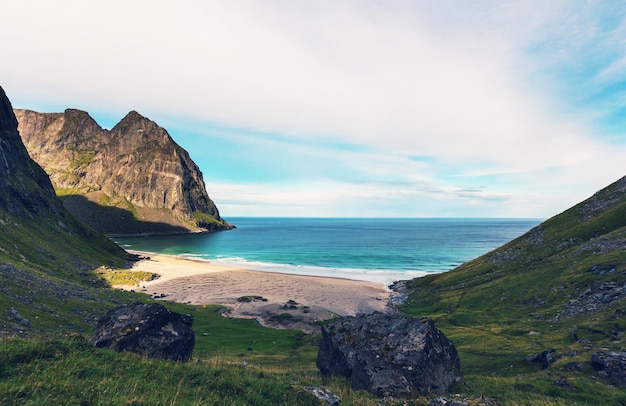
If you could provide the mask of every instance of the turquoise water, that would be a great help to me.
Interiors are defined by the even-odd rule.
[[[540,220],[517,219],[409,219],[280,218],[228,218],[237,228],[233,230],[210,234],[197,234],[118,238],[113,240],[126,249],[194,258],[256,270],[339,277],[387,282],[421,276],[429,273],[446,271],[483,254],[519,236],[538,224]]]

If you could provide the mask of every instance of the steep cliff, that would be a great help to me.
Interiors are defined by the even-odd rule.
[[[20,135],[30,154],[48,173],[58,193],[64,197],[65,207],[84,222],[104,233],[121,235],[126,234],[150,234],[225,230],[233,227],[221,218],[218,210],[207,194],[201,172],[185,150],[175,143],[165,129],[134,111],[130,112],[110,131],[102,129],[85,111],[69,109],[62,113],[42,113],[26,110],[15,110],[19,125]]]
[[[21,140],[17,131],[18,124],[14,115],[9,100],[1,87],[0,90],[0,211],[4,211],[14,215],[32,217],[37,214],[51,218],[59,215],[60,203],[56,198],[52,186],[48,177],[41,167],[31,160],[28,153]]]
[[[132,257],[106,238],[81,224],[70,215],[56,195],[49,178],[42,168],[31,159],[18,133],[18,123],[4,90],[0,87],[0,226],[2,230],[0,234],[0,262],[7,262],[20,267],[35,269],[43,267],[48,268],[60,267],[70,270],[74,266],[79,267],[88,264],[107,264],[129,259]]]

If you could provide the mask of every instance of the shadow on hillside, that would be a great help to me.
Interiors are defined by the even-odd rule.
[[[149,235],[158,234],[172,234],[189,233],[190,230],[181,226],[164,222],[154,222],[138,220],[130,210],[116,207],[102,205],[92,201],[81,195],[71,195],[63,197],[63,203],[65,207],[74,217],[96,230],[108,236]]]

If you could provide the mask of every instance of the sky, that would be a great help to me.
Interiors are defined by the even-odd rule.
[[[0,83],[16,108],[58,113],[70,107],[88,111],[104,128],[111,128],[132,109],[165,127],[176,142],[186,149],[203,173],[209,196],[215,201],[223,217],[252,216],[355,217],[509,217],[548,218],[576,204],[626,174],[626,9],[621,1],[499,0],[365,0],[163,1],[1,0]]]

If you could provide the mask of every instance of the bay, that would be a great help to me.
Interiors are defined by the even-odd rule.
[[[541,222],[537,219],[383,218],[251,218],[239,217],[227,219],[238,227],[233,230],[215,233],[115,238],[116,242],[125,249],[185,257],[260,271],[268,271],[310,275],[339,277],[388,283],[400,279],[408,279],[425,275],[429,273],[448,271],[467,261],[484,254],[521,235]]]

